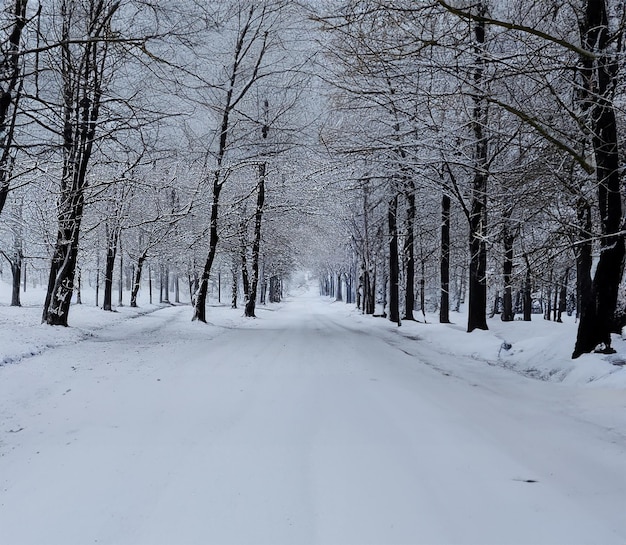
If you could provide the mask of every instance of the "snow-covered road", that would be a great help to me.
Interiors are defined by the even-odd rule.
[[[421,341],[396,338],[376,321],[364,329],[331,304],[303,295],[275,311],[261,310],[258,320],[233,320],[231,326],[210,327],[190,322],[189,307],[172,307],[107,328],[91,338],[0,369],[0,544],[195,544],[502,543],[626,544],[626,439],[623,428],[612,430],[579,417],[576,389],[531,380],[501,369],[439,356]]]

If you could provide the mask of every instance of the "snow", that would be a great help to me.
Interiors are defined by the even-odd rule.
[[[625,543],[626,537],[626,369],[597,354],[569,360],[577,324],[535,321],[504,324],[493,318],[488,332],[465,333],[463,316],[453,315],[457,324],[405,323],[399,329],[384,319],[361,316],[352,306],[318,297],[312,290],[300,292],[280,305],[259,306],[257,320],[244,319],[241,310],[211,305],[208,326],[192,321],[188,305],[121,307],[111,314],[85,305],[72,307],[69,329],[39,325],[41,292],[31,291],[23,309],[0,306],[0,430],[0,542],[12,545],[32,544],[381,543],[544,543]],[[626,354],[626,345],[616,338],[618,357]],[[7,287],[1,287],[0,300],[7,301]]]

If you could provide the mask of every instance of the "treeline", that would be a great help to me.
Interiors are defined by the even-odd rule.
[[[188,291],[194,318],[204,321],[209,283],[232,283],[232,306],[244,301],[246,315],[254,316],[255,302],[281,298],[283,281],[293,270],[296,249],[284,231],[309,198],[293,190],[294,180],[303,174],[294,168],[294,143],[303,121],[300,106],[308,75],[302,69],[309,53],[299,50],[292,25],[302,15],[287,2],[223,2],[218,5],[179,1],[165,3],[128,0],[53,0],[43,3],[19,0],[5,3],[0,28],[0,251],[13,277],[12,305],[20,305],[20,281],[26,287],[26,275],[48,285],[41,321],[53,325],[68,325],[71,304],[82,302],[81,285],[95,288],[96,304],[109,311],[117,304],[136,306],[142,284],[153,295],[153,282],[159,285],[159,302],[177,301]],[[128,300],[122,302],[122,287],[128,292]]]
[[[623,129],[624,4],[613,0],[580,0],[576,2],[457,1],[383,2],[348,1],[329,12],[318,11],[317,18],[326,33],[327,78],[333,89],[334,122],[325,127],[324,139],[349,167],[344,170],[349,250],[329,257],[320,271],[325,279],[321,290],[335,289],[344,274],[362,311],[374,314],[376,302],[382,302],[389,319],[399,324],[430,304],[444,323],[463,300],[468,308],[468,331],[487,328],[487,316],[498,313],[505,322],[520,314],[527,321],[540,309],[546,318],[560,320],[563,312],[576,312],[580,324],[573,357],[595,349],[612,352],[610,334],[623,324],[623,303],[619,302],[624,256],[622,154],[620,140]]]

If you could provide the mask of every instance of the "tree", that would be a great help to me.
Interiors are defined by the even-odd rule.
[[[11,306],[21,306],[20,297],[20,283],[22,276],[22,270],[24,255],[23,196],[20,196],[13,199],[11,210],[10,219],[8,222],[12,240],[11,249],[7,251],[0,249],[0,254],[6,259],[10,266],[12,277],[12,289]]]
[[[621,179],[617,122],[612,98],[617,84],[623,29],[619,29],[616,34],[610,33],[607,4],[605,0],[587,0],[579,23],[582,47],[593,55],[581,55],[582,93],[582,108],[588,124],[594,153],[601,233],[600,246],[600,256],[591,287],[591,293],[582,306],[577,339],[572,358],[591,351],[601,343],[605,352],[615,352],[611,347],[611,330],[617,302],[618,289],[622,276],[625,251],[622,213],[623,185]]]
[[[475,53],[473,109],[471,123],[475,139],[474,162],[471,203],[469,216],[470,234],[469,300],[468,311],[468,332],[478,329],[488,330],[486,319],[487,289],[486,281],[487,263],[487,250],[486,246],[487,228],[487,190],[488,168],[488,137],[486,133],[488,112],[485,87],[485,69],[486,57],[484,49],[486,28],[483,20],[479,19],[474,22]],[[479,16],[484,16],[486,9],[484,2],[478,2],[476,9]]]
[[[84,210],[88,167],[91,159],[99,121],[101,103],[110,67],[110,47],[106,40],[112,33],[111,21],[119,8],[120,2],[92,0],[83,5],[71,0],[60,0],[61,30],[61,46],[62,118],[63,160],[58,207],[58,230],[51,265],[42,321],[52,325],[68,325],[69,308],[73,291],[81,223]]]
[[[215,164],[210,175],[212,182],[212,198],[210,207],[209,230],[209,251],[199,281],[199,285],[194,296],[194,311],[192,319],[206,322],[206,302],[209,278],[217,250],[219,239],[219,231],[218,227],[220,204],[220,197],[227,175],[224,162],[230,145],[233,117],[237,113],[236,108],[246,96],[255,83],[263,76],[262,68],[269,44],[268,38],[272,20],[272,11],[266,4],[258,8],[253,4],[247,7],[240,5],[236,14],[237,28],[227,79],[223,88],[222,104],[218,106],[221,116],[218,131],[218,145],[215,155]]]
[[[544,51],[548,46],[560,49],[565,55],[554,70],[566,68],[572,55],[579,65],[571,71],[571,96],[575,97],[576,107],[571,107],[559,97],[551,83],[545,86],[562,111],[569,113],[582,134],[574,130],[567,133],[554,128],[553,115],[543,119],[534,112],[490,97],[490,102],[512,113],[536,130],[544,139],[577,162],[587,173],[595,175],[599,221],[599,236],[600,256],[593,279],[589,282],[591,261],[585,257],[579,260],[579,289],[581,293],[581,314],[573,359],[600,346],[610,352],[612,319],[616,308],[618,287],[621,280],[625,250],[623,233],[621,232],[623,191],[619,169],[619,143],[614,101],[619,71],[619,57],[622,52],[624,7],[604,0],[583,0],[578,4],[554,6],[552,21],[572,25],[577,21],[579,43],[575,43],[576,28],[542,28],[549,19],[544,18],[537,21],[535,26],[518,24],[455,7],[442,0],[436,0],[439,5],[461,17],[483,24],[504,28],[513,36],[530,37],[539,42],[538,50]],[[585,154],[584,140],[590,140],[595,164],[590,164]],[[581,195],[578,217],[586,224],[586,199]],[[564,16],[558,11],[566,11],[571,17]],[[588,230],[581,224],[581,235]]]

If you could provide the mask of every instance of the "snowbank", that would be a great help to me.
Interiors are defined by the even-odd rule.
[[[439,324],[437,315],[427,315],[427,323],[403,321],[400,329],[386,319],[363,316],[353,306],[335,302],[332,306],[350,314],[354,320],[366,327],[373,325],[386,329],[388,334],[403,338],[410,342],[402,345],[405,350],[416,352],[415,340],[421,345],[425,344],[442,355],[462,357],[495,366],[499,366],[535,379],[576,384],[586,384],[614,388],[626,388],[626,342],[618,335],[613,335],[613,346],[618,353],[612,355],[586,354],[573,361],[571,357],[576,337],[577,325],[574,317],[564,316],[564,322],[560,323],[544,320],[541,315],[534,315],[531,323],[520,320],[505,323],[497,316],[488,320],[489,331],[476,330],[469,335],[466,331],[467,316],[462,313],[451,313],[452,324]]]

